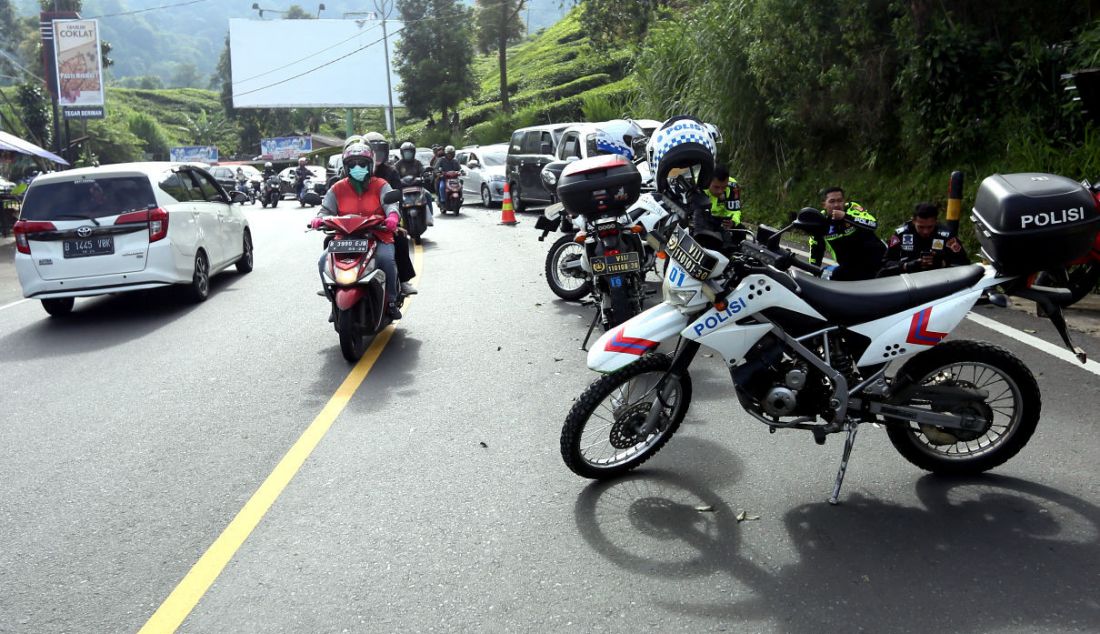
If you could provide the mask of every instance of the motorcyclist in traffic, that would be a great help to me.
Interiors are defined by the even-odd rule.
[[[406,141],[400,147],[400,157],[395,167],[400,178],[411,176],[418,179],[423,179],[425,169],[423,165],[419,160],[415,158],[416,151],[416,147],[412,142]],[[428,198],[427,212],[429,221],[429,226],[434,226],[434,213],[433,198],[429,191]]]
[[[264,163],[264,168],[262,173],[264,180],[268,179],[270,176],[278,174],[278,171],[273,166],[272,162],[269,161]]]
[[[355,215],[384,218],[384,223],[373,232],[377,242],[375,257],[377,265],[386,274],[387,304],[387,315],[394,320],[402,319],[402,315],[395,303],[399,290],[399,281],[394,252],[394,235],[400,220],[396,202],[386,206],[381,202],[392,187],[383,179],[373,176],[375,165],[373,152],[366,143],[353,143],[343,151],[342,164],[348,176],[338,181],[324,196],[319,216],[312,221],[313,228],[323,227],[323,215]],[[318,265],[323,287],[324,283],[324,269],[327,259],[327,253],[322,253]]]
[[[389,154],[389,144],[381,133],[375,132],[369,132],[362,137],[373,150],[375,161],[375,176],[383,179],[394,189],[401,189],[400,176],[397,170],[387,163]],[[411,280],[416,276],[415,269],[413,265],[407,236],[404,230],[400,229],[395,234],[394,245],[397,268],[401,282],[401,294],[406,295],[418,294],[417,289],[411,284]]]
[[[445,181],[443,174],[450,171],[461,171],[461,166],[455,158],[455,149],[453,145],[449,145],[444,148],[444,156],[436,161],[435,172],[438,177],[437,193],[442,202],[444,199],[444,193]]]
[[[294,172],[295,182],[294,180],[295,193],[295,197],[297,200],[301,200],[302,192],[306,179],[312,176],[312,174],[308,168],[306,157],[298,157],[298,164]]]

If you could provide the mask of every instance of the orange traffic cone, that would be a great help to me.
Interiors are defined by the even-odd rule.
[[[502,219],[500,224],[507,225],[516,225],[518,222],[515,216],[511,197],[509,184],[506,180],[504,187],[504,196],[502,204]]]

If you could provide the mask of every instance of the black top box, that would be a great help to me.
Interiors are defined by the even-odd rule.
[[[568,212],[593,218],[605,215],[617,215],[639,199],[642,178],[636,167],[627,159],[618,155],[602,155],[579,160],[568,165],[563,171],[557,185],[557,195]]]
[[[1093,194],[1085,185],[1058,175],[1038,173],[991,175],[982,181],[976,195],[972,216],[983,253],[1003,275],[1021,275],[1060,267],[1084,255],[1089,251],[1100,228],[1100,212]]]

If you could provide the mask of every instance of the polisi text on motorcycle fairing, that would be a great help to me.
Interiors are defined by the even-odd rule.
[[[1030,224],[1034,227],[1042,227],[1083,220],[1085,217],[1084,207],[1079,207],[1053,212],[1020,215],[1021,229],[1027,228]]]
[[[746,299],[742,297],[730,303],[724,311],[715,314],[706,318],[703,323],[694,325],[695,335],[699,335],[706,330],[711,330],[728,321],[736,314],[747,308],[747,304]]]

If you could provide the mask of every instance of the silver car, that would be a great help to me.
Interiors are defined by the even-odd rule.
[[[468,199],[475,196],[479,197],[483,206],[489,206],[495,202],[502,202],[504,197],[505,174],[508,148],[508,144],[499,144],[461,150],[456,156],[462,166],[464,197]]]

